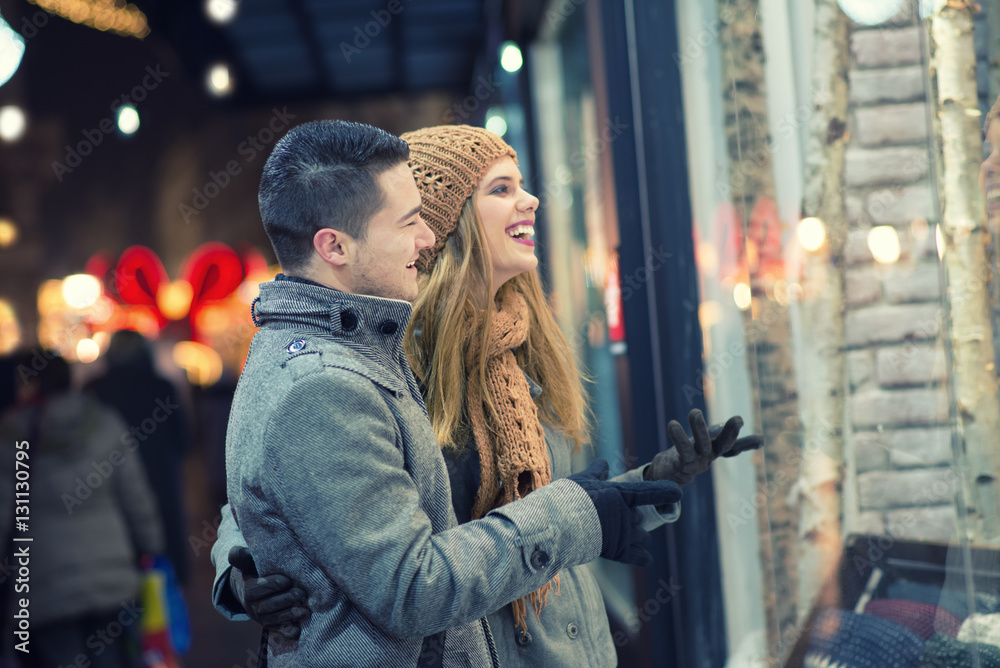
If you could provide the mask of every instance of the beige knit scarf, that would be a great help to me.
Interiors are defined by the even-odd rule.
[[[524,297],[512,290],[502,290],[499,310],[493,317],[486,354],[485,387],[479,383],[477,353],[483,325],[483,316],[481,311],[466,330],[469,336],[465,350],[470,351],[467,360],[468,415],[474,441],[480,460],[480,486],[472,510],[472,519],[479,519],[493,509],[518,499],[550,482],[551,474],[545,438],[527,380],[517,363],[513,350],[526,341],[529,323],[528,310]],[[537,617],[546,604],[547,597],[554,584],[558,595],[559,578],[557,574],[552,580],[528,595]],[[525,630],[526,600],[522,598],[511,603],[515,622]],[[484,402],[486,395],[491,398],[497,414],[493,416]]]

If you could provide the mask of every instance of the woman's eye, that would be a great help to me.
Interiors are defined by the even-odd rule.
[[[501,185],[494,189],[493,194],[506,194],[509,190],[509,186],[505,185]]]

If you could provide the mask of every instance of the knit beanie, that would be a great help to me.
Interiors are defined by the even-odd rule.
[[[422,218],[436,235],[436,241],[432,247],[422,251],[416,265],[421,272],[430,272],[438,255],[449,237],[456,229],[459,215],[465,202],[473,193],[481,177],[497,158],[508,155],[517,160],[516,152],[497,135],[485,129],[466,125],[442,125],[405,133],[400,137],[409,144],[410,154],[409,164],[422,199]]]

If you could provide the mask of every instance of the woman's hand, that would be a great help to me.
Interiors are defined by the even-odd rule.
[[[310,614],[306,593],[284,574],[276,574],[260,578],[251,554],[248,548],[236,546],[231,549],[229,559],[232,569],[230,575],[230,588],[249,616],[270,631],[281,634],[287,639],[297,639],[301,631],[301,624]]]
[[[681,425],[674,419],[668,425],[668,432],[674,446],[657,454],[644,473],[645,480],[670,480],[681,486],[689,484],[695,476],[709,469],[712,462],[719,457],[731,457],[747,450],[759,448],[763,443],[763,436],[755,435],[737,438],[744,422],[740,416],[734,416],[723,425],[708,427],[700,409],[693,409],[688,417],[693,437],[687,435]]]

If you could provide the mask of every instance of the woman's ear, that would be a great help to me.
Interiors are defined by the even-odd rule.
[[[355,250],[354,240],[347,234],[331,228],[324,228],[317,231],[313,238],[314,249],[325,263],[335,266],[343,266],[348,264],[352,261]]]

